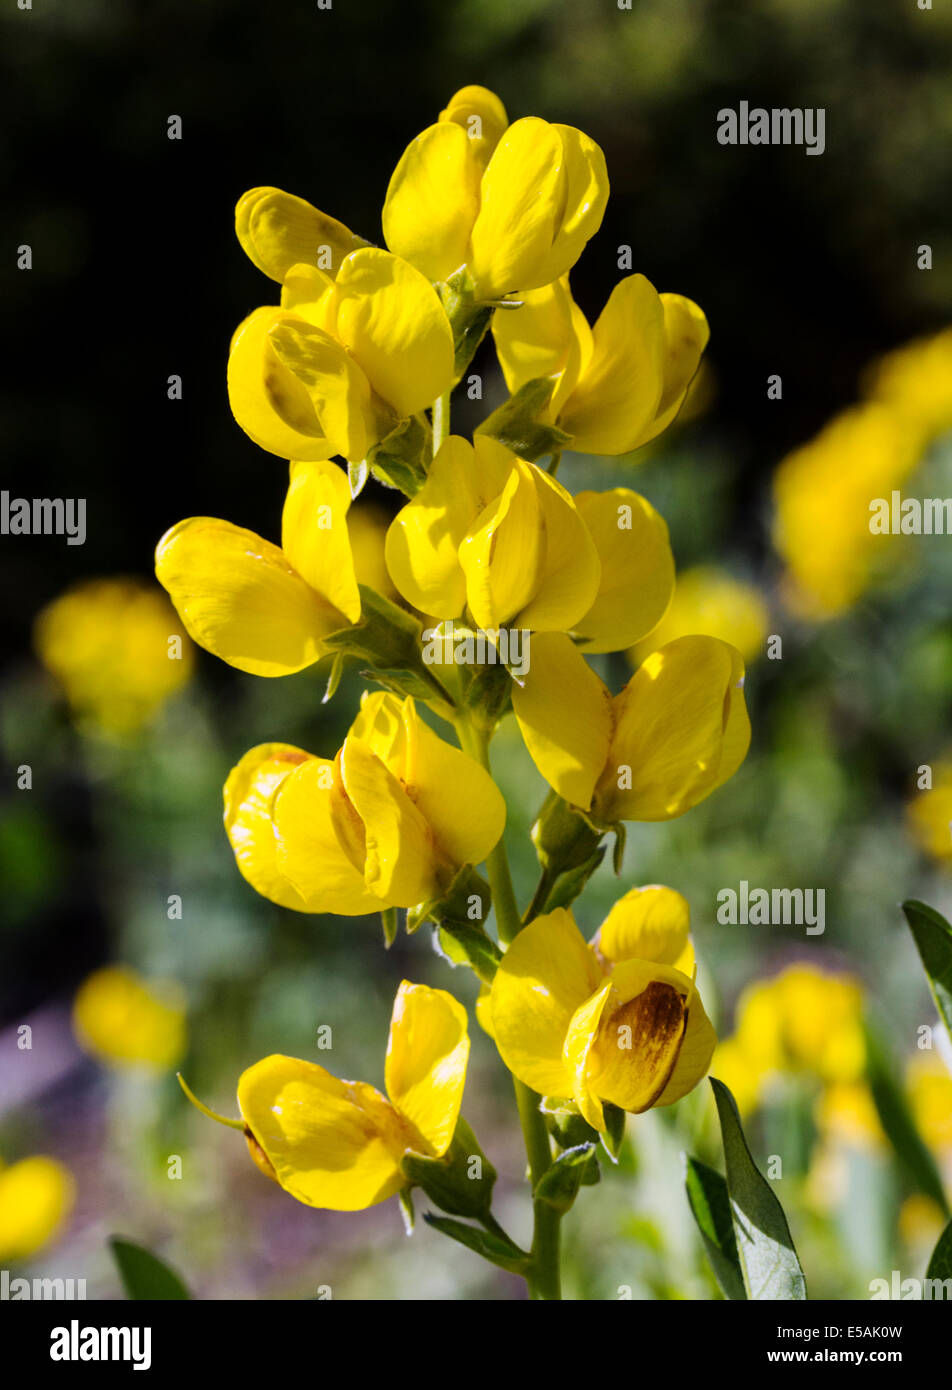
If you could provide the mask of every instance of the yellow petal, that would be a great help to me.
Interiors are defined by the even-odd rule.
[[[362,873],[356,869],[341,845],[331,816],[334,764],[323,759],[313,758],[284,777],[271,802],[271,812],[277,843],[277,870],[296,890],[310,912],[333,912],[341,915],[356,916],[380,910],[380,899],[368,889]]]
[[[383,234],[389,250],[412,264],[431,281],[445,281],[466,262],[470,233],[478,211],[481,162],[465,130],[452,119],[429,126],[405,150],[390,181],[383,211]]]
[[[257,445],[282,457],[317,460],[331,457],[337,451],[325,436],[305,387],[278,357],[269,336],[270,330],[286,316],[281,308],[265,307],[254,311],[239,327],[233,337],[228,360],[227,381],[230,406],[237,423]]]
[[[75,1182],[69,1170],[55,1159],[39,1154],[19,1161],[0,1171],[0,1261],[25,1260],[37,1253],[58,1236],[75,1201]]]
[[[572,447],[580,452],[615,455],[629,452],[645,440],[661,403],[664,380],[665,319],[662,301],[654,288],[643,275],[630,275],[617,284],[593,329],[593,352],[587,368],[561,411],[559,425],[573,436]]]
[[[504,625],[527,604],[535,593],[544,556],[543,514],[540,494],[528,465],[517,459],[500,495],[481,512],[459,549],[460,563],[465,574],[468,605],[476,624],[483,629],[494,630]]]
[[[528,466],[538,497],[544,534],[544,544],[534,594],[515,617],[516,626],[540,632],[570,630],[589,610],[597,597],[601,576],[601,566],[594,541],[571,496],[557,480],[533,465]]]
[[[690,980],[671,968],[644,961],[628,960],[612,973],[610,996],[601,1012],[587,1057],[584,1085],[603,1102],[610,1102],[631,1113],[639,1113],[658,1103],[673,1074],[687,1030],[687,1000],[693,991]]]
[[[279,871],[277,861],[277,842],[271,811],[274,794],[288,775],[301,765],[312,760],[312,755],[292,745],[273,743],[260,745],[248,751],[230,772],[224,788],[224,824],[241,875],[263,896],[283,906],[304,912],[313,910],[292,885]]]
[[[536,118],[522,118],[509,127],[497,145],[482,180],[480,210],[472,228],[472,254],[469,264],[478,298],[496,299],[510,292],[536,288],[559,276],[538,272],[548,256],[557,232],[564,187],[562,141],[555,126]]]
[[[717,1042],[717,1035],[706,1013],[700,997],[695,988],[689,998],[687,1027],[678,1057],[668,1082],[655,1104],[661,1106],[672,1104],[690,1092],[708,1072]]]
[[[292,312],[333,337],[336,326],[336,297],[334,293],[334,280],[328,273],[310,265],[295,263],[286,273],[281,293],[281,307]]]
[[[600,585],[593,605],[575,625],[575,634],[584,638],[585,652],[603,652],[623,649],[647,634],[661,621],[671,602],[675,584],[675,570],[666,521],[643,497],[624,487],[602,493],[582,492],[575,499],[575,504],[594,541],[601,565]]]
[[[405,772],[407,792],[426,820],[441,854],[455,865],[482,862],[502,836],[506,818],[505,800],[487,771],[464,752],[441,739],[420,717],[412,699],[406,699],[404,716],[407,735]]]
[[[384,1200],[405,1184],[399,1166],[405,1146],[405,1129],[384,1096],[366,1084],[338,1080],[319,1065],[284,1056],[272,1054],[241,1073],[238,1086],[238,1101],[241,1113],[271,1165],[281,1186],[299,1201],[309,1206],[345,1211],[361,1210]]]
[[[608,757],[612,732],[612,701],[608,690],[567,635],[556,633],[535,634],[531,640],[529,668],[521,685],[512,685],[513,708],[526,746],[540,773],[559,794],[574,805],[587,809]]]
[[[606,1128],[601,1100],[587,1082],[589,1062],[602,1016],[612,996],[613,988],[611,979],[603,979],[596,990],[574,1012],[565,1031],[563,1046],[563,1064],[569,1085],[566,1095],[573,1097],[584,1119],[599,1132]]]
[[[358,739],[347,737],[340,754],[341,775],[347,796],[362,821],[366,838],[366,857],[364,876],[367,887],[384,903],[391,906],[410,907],[432,897],[438,888],[438,865],[431,828],[400,783],[369,747]]]
[[[562,908],[536,918],[516,936],[500,963],[493,981],[489,1009],[494,1037],[505,1065],[525,1084],[543,1095],[567,1096],[573,1093],[574,1076],[563,1060],[563,1046],[573,1014],[601,985],[604,976],[592,950],[587,946],[570,913]]]
[[[750,727],[743,696],[743,662],[734,648],[712,637],[692,636],[674,640],[648,658],[615,701],[615,729],[606,767],[595,796],[595,812],[606,819],[663,820],[679,816],[710,794],[736,771],[749,747]]]
[[[299,262],[318,264],[335,274],[344,256],[365,243],[340,222],[315,208],[305,200],[272,187],[259,187],[246,192],[237,204],[235,215],[237,236],[242,247],[255,265],[272,279],[280,283],[291,266]]]
[[[289,564],[280,549],[252,532],[213,518],[197,517],[188,519],[171,528],[159,541],[156,552],[156,575],[171,597],[191,637],[216,656],[243,671],[262,676],[279,676],[296,672],[314,663],[324,654],[323,637],[347,625],[345,616],[312,589]]]
[[[365,743],[399,780],[406,781],[407,732],[404,716],[404,701],[394,694],[382,691],[364,691],[361,698],[359,711],[350,728],[348,735]]]
[[[291,462],[290,483],[282,515],[282,549],[288,560],[305,581],[353,623],[360,619],[361,605],[347,523],[351,494],[347,475],[334,462]]]
[[[701,357],[709,339],[709,327],[703,311],[692,301],[680,295],[662,294],[660,298],[664,309],[663,391],[654,421],[644,442],[656,437],[664,431],[680,411],[688,389],[700,364]]]
[[[600,227],[609,195],[609,183],[604,155],[597,143],[576,128],[557,123],[554,127],[559,136],[562,148],[561,169],[560,213],[555,237],[549,253],[538,266],[532,287],[546,284],[566,274],[575,264],[587,243]]]
[[[487,162],[508,124],[508,118],[503,102],[492,92],[483,86],[469,85],[456,92],[439,115],[439,122],[453,121],[466,131],[472,152],[483,168]]]
[[[387,532],[386,561],[392,580],[404,598],[420,611],[441,618],[455,618],[462,612],[466,599],[465,576],[459,560],[459,547],[482,508],[473,486],[477,460],[472,445],[458,435],[446,438],[434,459],[422,490],[399,511]]]
[[[690,920],[689,904],[680,893],[660,884],[633,888],[615,903],[599,929],[595,944],[606,959],[616,963],[632,958],[678,966],[688,943]]]
[[[387,433],[393,422],[372,402],[370,384],[364,372],[343,346],[327,333],[293,314],[286,314],[269,329],[268,338],[274,355],[306,394],[315,418],[327,441],[328,453],[340,454],[351,461],[363,461],[372,444]]]
[[[395,999],[386,1058],[385,1082],[388,1095],[399,1114],[414,1127],[423,1140],[420,1151],[440,1158],[450,1147],[460,1110],[470,1046],[465,1008],[448,992],[402,981]]]
[[[522,307],[493,314],[491,327],[499,359],[508,389],[512,395],[531,380],[558,375],[560,379],[543,419],[554,420],[563,401],[575,385],[582,365],[586,340],[590,348],[591,331],[573,301],[565,278],[538,289],[520,293]]]
[[[351,254],[342,265],[336,284],[337,308],[337,337],[360,364],[377,394],[392,407],[398,418],[406,418],[424,409],[452,385],[454,370],[453,334],[437,293],[424,275],[406,261],[377,248],[367,248]]]

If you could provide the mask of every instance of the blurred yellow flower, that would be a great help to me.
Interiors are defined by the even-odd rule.
[[[731,777],[745,757],[751,735],[743,693],[743,663],[737,650],[713,637],[697,636],[681,637],[650,656],[615,698],[565,633],[545,633],[533,638],[532,663],[522,686],[513,685],[513,708],[529,753],[542,775],[562,798],[591,813],[597,823],[667,820],[684,814]]]
[[[567,277],[525,295],[522,307],[494,315],[493,334],[507,385],[512,395],[533,379],[557,376],[556,386],[543,418],[572,437],[567,446],[578,452],[611,455],[626,454],[660,435],[677,416],[710,335],[706,319],[698,306],[681,295],[659,294],[642,274],[626,276],[616,285],[593,328],[572,298]]]
[[[774,546],[786,564],[785,596],[792,609],[812,619],[830,619],[848,609],[889,564],[898,537],[874,534],[870,529],[870,502],[890,495],[913,470],[920,456],[917,440],[898,414],[878,401],[853,407],[837,416],[813,439],[787,456],[778,466],[773,481],[775,513],[773,531]]]
[[[924,851],[937,860],[947,862],[952,860],[952,761],[943,760],[932,766],[932,788],[920,791],[906,807],[907,821],[914,836]]]
[[[216,518],[190,517],[172,527],[159,540],[154,557],[157,578],[168,591],[191,636],[205,649],[238,669],[260,676],[275,677],[294,673],[318,661],[327,651],[323,638],[360,620],[361,602],[347,521],[352,496],[345,472],[333,462],[292,462],[283,515],[281,548],[246,529]]]
[[[406,149],[391,178],[383,212],[383,233],[389,249],[411,263],[433,282],[444,282],[466,266],[474,298],[485,301],[543,286],[569,271],[601,223],[609,191],[604,155],[596,143],[576,128],[527,117],[511,125],[500,99],[483,87],[470,86],[455,93],[435,124],[425,129]]]
[[[77,719],[112,737],[127,736],[143,728],[167,699],[189,681],[194,666],[194,651],[171,605],[156,587],[134,578],[111,578],[85,581],[72,587],[40,611],[34,627],[34,645],[41,662],[60,684]]]
[[[57,1238],[72,1209],[75,1198],[75,1183],[69,1168],[51,1157],[36,1155],[21,1160],[7,1167],[0,1166],[0,1262],[31,1257]]]
[[[638,666],[651,652],[680,637],[696,633],[717,638],[734,645],[747,665],[763,655],[769,620],[767,605],[757,587],[736,578],[714,566],[702,565],[678,573],[672,602],[658,626],[629,652],[632,665]]]
[[[172,1067],[182,1058],[186,1043],[185,1010],[180,988],[171,982],[145,982],[131,968],[110,966],[96,971],[84,981],[76,995],[73,1008],[73,1023],[77,1039],[84,1048],[105,1063],[122,1067],[142,1065],[159,1071]]]
[[[923,450],[934,440],[952,428],[952,326],[932,336],[918,338],[883,356],[870,368],[864,384],[869,395],[887,405],[901,417],[907,430],[916,433],[919,448]]]
[[[694,957],[688,934],[688,906],[682,896],[669,888],[654,885],[632,890],[616,903],[591,944],[585,942],[570,911],[560,908],[536,918],[517,935],[498,966],[490,992],[488,1010],[492,1036],[507,1067],[526,1085],[541,1094],[571,1100],[592,1127],[605,1130],[603,1103],[612,1103],[631,1113],[674,1103],[692,1090],[708,1069],[716,1037],[693,982]]]
[[[438,898],[463,864],[481,862],[499,840],[505,823],[506,804],[488,773],[477,762],[436,735],[418,714],[414,700],[369,691],[336,759],[322,759],[287,744],[265,744],[251,749],[231,772],[224,788],[225,826],[241,873],[260,894],[281,905],[305,912],[363,915],[391,906],[409,907]]]
[[[913,1192],[901,1204],[898,1216],[898,1229],[900,1237],[904,1244],[911,1247],[921,1247],[928,1258],[948,1219],[935,1199]]]
[[[276,1181],[294,1198],[309,1206],[342,1211],[362,1210],[385,1200],[408,1184],[400,1165],[406,1151],[439,1158],[446,1153],[452,1141],[460,1111],[470,1047],[465,1009],[447,992],[402,981],[395,1000],[386,1055],[385,1078],[387,1097],[366,1083],[339,1080],[317,1064],[281,1055],[268,1056],[243,1072],[238,1085],[238,1103],[247,1128]],[[269,1171],[251,1150],[259,1167]]]
[[[952,1076],[940,1057],[933,1052],[924,1051],[915,1055],[907,1067],[906,1084],[912,1110],[921,1134],[928,1145],[943,1155],[952,1155]]]
[[[851,1082],[835,1081],[826,1086],[817,1098],[815,1112],[819,1131],[825,1139],[850,1147],[877,1151],[885,1147],[886,1140],[872,1094],[868,1085],[861,1081]]]

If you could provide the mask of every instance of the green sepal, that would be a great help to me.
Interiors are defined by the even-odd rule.
[[[412,1190],[409,1186],[399,1189],[398,1198],[406,1235],[412,1236],[415,1226],[415,1213],[412,1195]]]
[[[440,1217],[425,1212],[424,1219],[427,1224],[476,1253],[494,1265],[513,1274],[524,1276],[531,1263],[531,1256],[513,1242],[498,1235],[447,1217]]]
[[[420,1187],[427,1197],[444,1211],[452,1215],[481,1219],[490,1211],[497,1172],[481,1149],[469,1124],[460,1115],[450,1148],[442,1158],[432,1158],[408,1150],[400,1167],[412,1185]],[[473,1177],[474,1163],[477,1175]]]
[[[609,1102],[603,1102],[603,1111],[606,1128],[600,1135],[601,1142],[605,1150],[613,1162],[617,1164],[624,1138],[627,1117],[625,1111],[619,1107]]]
[[[472,281],[467,270],[464,266],[439,287],[439,294],[453,333],[455,382],[459,381],[471,361],[491,322],[494,306],[475,302]]]
[[[442,895],[419,904],[408,910],[407,923],[408,934],[412,934],[427,921],[446,926],[460,925],[476,930],[481,930],[473,925],[488,920],[491,903],[491,892],[488,884],[472,865],[466,864],[459,869]],[[472,916],[473,898],[479,899],[479,915]]]
[[[349,461],[347,467],[351,496],[352,500],[357,498],[365,486],[369,476],[368,461],[364,459],[359,461]]]
[[[606,854],[606,846],[600,846],[588,860],[564,873],[558,875],[552,887],[546,896],[545,903],[540,907],[539,912],[550,912],[559,907],[568,907],[583,891],[589,879],[601,864]]]
[[[477,427],[476,433],[491,436],[527,462],[534,462],[545,455],[557,453],[571,443],[572,437],[554,425],[541,421],[540,417],[549,405],[559,379],[558,375],[531,379]]]
[[[329,702],[336,692],[343,674],[345,663],[345,657],[343,652],[339,651],[333,655],[325,692],[322,698],[322,704]]]
[[[585,1142],[563,1151],[541,1177],[534,1191],[534,1200],[544,1203],[563,1215],[569,1211],[574,1203],[591,1158],[595,1153],[595,1143]]]
[[[422,660],[420,641],[422,628],[420,622],[405,610],[368,586],[360,585],[361,615],[357,622],[328,635],[322,641],[334,654],[356,657],[370,667],[366,674],[387,688],[403,695],[411,694],[427,701],[444,717],[452,718],[453,705],[448,694]]]
[[[616,876],[620,876],[622,872],[627,834],[625,824],[619,821],[614,827],[615,835],[613,850],[613,869]]]
[[[426,481],[428,468],[432,458],[432,431],[428,422],[416,415],[403,420],[380,442],[371,449],[367,461],[374,475],[383,485],[400,491],[412,498],[420,491]]]
[[[380,914],[386,950],[390,948],[396,938],[398,930],[398,921],[397,910],[394,906],[381,910]]]
[[[548,1130],[558,1146],[565,1151],[583,1144],[597,1144],[600,1134],[583,1118],[575,1101],[557,1097],[544,1097],[540,1104],[540,1111],[545,1117]]]
[[[480,928],[476,928],[469,924],[454,923],[435,926],[434,943],[439,953],[453,966],[463,965],[472,968],[482,983],[488,986],[492,984],[502,953],[494,941]]]
[[[485,730],[491,733],[501,719],[511,707],[512,676],[505,665],[495,664],[475,667],[465,698],[466,707],[473,715],[476,723]]]

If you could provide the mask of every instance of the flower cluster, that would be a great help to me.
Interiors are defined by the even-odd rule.
[[[611,1152],[620,1117],[680,1099],[706,1072],[716,1040],[697,991],[686,901],[670,887],[631,888],[587,945],[569,910],[614,837],[619,872],[625,820],[662,821],[684,814],[734,774],[749,746],[741,653],[719,637],[685,631],[654,645],[623,691],[610,691],[587,658],[646,643],[673,601],[674,565],[665,520],[630,487],[573,494],[555,477],[562,449],[623,456],[655,438],[677,417],[709,336],[703,312],[683,295],[661,293],[640,273],[622,278],[592,326],[574,301],[568,277],[601,222],[610,189],[602,150],[583,132],[531,117],[510,122],[498,96],[467,86],[404,151],[385,194],[382,249],[294,194],[257,187],[238,200],[235,225],[242,249],[279,290],[279,301],[254,309],[233,335],[227,373],[232,414],[252,441],[290,463],[279,544],[217,518],[191,517],[170,528],[157,545],[156,572],[194,641],[241,671],[273,679],[325,662],[330,697],[348,660],[381,690],[366,693],[339,751],[329,759],[281,742],[256,745],[237,762],[224,789],[224,823],[240,872],[259,893],[293,911],[361,916],[380,911],[389,945],[402,908],[408,932],[431,922],[443,953],[481,979],[480,1018],[517,1081],[539,1223],[556,1221],[572,1199],[551,1179],[572,1130],[593,1162],[600,1135]],[[306,1061],[274,1055],[246,1069],[237,1087],[242,1129],[256,1164],[301,1203],[355,1210],[418,1186],[448,1213],[472,1217],[492,1234],[446,1232],[527,1278],[541,1296],[552,1296],[552,1270],[507,1239],[490,1213],[492,1165],[460,1162],[480,1152],[460,1113],[469,1045],[465,1010],[448,992],[403,981],[394,1004],[383,1093]],[[499,722],[511,713],[550,793],[532,832],[542,874],[532,905],[519,914],[505,855],[506,804],[492,777],[488,748]],[[467,439],[449,432],[450,395],[490,330],[510,397]],[[403,494],[371,564],[356,555],[351,505],[369,477]],[[443,664],[427,659],[427,641],[456,629],[490,644],[490,660]],[[505,656],[502,628],[531,637],[531,656],[518,672]]]

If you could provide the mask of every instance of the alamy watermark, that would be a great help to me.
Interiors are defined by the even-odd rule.
[[[911,534],[916,535],[952,535],[952,498],[903,498],[899,490],[893,490],[888,498],[875,498],[869,504],[869,529],[872,534],[883,535]]]
[[[66,535],[68,545],[83,545],[86,538],[86,498],[12,498],[8,490],[1,490],[0,495],[0,535]]]
[[[748,881],[742,880],[737,889],[725,888],[718,891],[716,897],[718,905],[716,920],[723,925],[794,925],[805,927],[806,935],[819,935],[825,932],[825,889],[777,888],[750,888]]]
[[[429,628],[423,631],[423,660],[425,664],[464,665],[504,665],[515,678],[522,678],[528,673],[530,660],[530,631],[526,629],[482,629],[456,628],[450,619],[439,627]]]
[[[807,155],[821,155],[825,149],[825,108],[751,108],[746,100],[739,102],[739,108],[722,108],[717,113],[717,141],[723,145],[793,145],[805,146]]]

